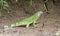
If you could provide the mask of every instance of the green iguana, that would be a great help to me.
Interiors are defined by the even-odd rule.
[[[25,19],[21,21],[11,24],[10,27],[13,27],[26,25],[27,29],[28,28],[30,24],[36,25],[35,24],[40,16],[42,16],[40,15],[44,13],[41,11],[39,11],[37,12],[33,15],[32,16]]]

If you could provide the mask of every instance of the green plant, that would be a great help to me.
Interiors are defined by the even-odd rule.
[[[29,6],[32,6],[32,0],[29,0]]]
[[[4,0],[0,0],[0,16],[1,16],[3,9],[7,9],[9,7],[8,3]]]
[[[48,9],[46,3],[47,5],[48,0],[43,0],[44,4],[44,9],[47,13],[48,11]],[[31,8],[32,4],[32,0],[29,0],[29,5]]]
[[[48,11],[48,9],[46,3],[47,5],[48,0],[44,0],[44,8],[47,13]]]

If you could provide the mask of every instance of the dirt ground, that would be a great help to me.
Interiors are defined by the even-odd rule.
[[[38,22],[40,22],[36,24],[36,27],[30,26],[31,27],[27,29],[26,27],[16,27],[12,29],[7,30],[3,30],[2,27],[5,25],[9,25],[16,22],[28,17],[32,15],[37,11],[39,10],[43,11],[44,10],[43,7],[44,4],[43,1],[39,0],[41,1],[34,0],[36,1],[33,0],[33,4],[32,8],[28,6],[28,4],[29,6],[28,1],[24,1],[20,2],[23,4],[19,4],[15,2],[14,4],[13,2],[10,4],[9,11],[4,11],[2,16],[0,18],[0,36],[57,36],[54,34],[58,31],[60,31],[60,7],[55,5],[51,0],[50,1],[49,0],[47,4],[48,12],[49,13],[45,13],[39,18]],[[24,2],[25,2],[25,3],[24,4]],[[18,4],[18,5],[17,6],[17,4]]]

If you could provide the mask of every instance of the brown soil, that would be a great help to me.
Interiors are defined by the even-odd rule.
[[[2,16],[0,18],[0,29],[1,27],[0,32],[0,36],[55,36],[56,31],[60,31],[60,7],[55,5],[54,4],[51,0],[50,1],[49,0],[47,4],[48,12],[49,13],[44,13],[39,19],[38,21],[40,22],[37,24],[36,23],[36,27],[31,26],[31,27],[27,29],[26,27],[16,27],[12,29],[7,30],[3,30],[2,27],[5,25],[9,25],[16,22],[28,17],[32,15],[37,11],[39,10],[43,11],[44,10],[43,7],[43,3],[44,5],[43,1],[39,0],[41,1],[33,0],[33,3],[32,8],[28,6],[28,4],[29,6],[28,1],[24,1],[20,2],[23,4],[19,4],[15,2],[15,3],[8,4],[10,5],[9,9],[9,13],[8,11],[4,11]]]

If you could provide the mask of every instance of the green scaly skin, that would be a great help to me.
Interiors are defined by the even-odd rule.
[[[41,11],[39,11],[33,15],[32,16],[25,19],[21,21],[17,22],[13,24],[11,24],[11,27],[21,26],[26,25],[26,27],[27,29],[32,22],[34,26],[37,20],[41,15],[42,14],[44,13]]]

